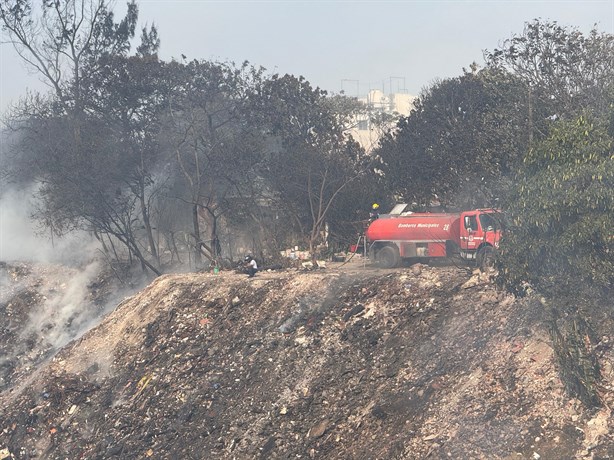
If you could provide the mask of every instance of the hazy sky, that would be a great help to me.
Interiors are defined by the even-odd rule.
[[[404,89],[414,95],[435,79],[459,75],[473,61],[481,63],[483,49],[492,49],[505,39],[522,32],[524,23],[535,18],[554,20],[562,25],[575,26],[586,34],[595,23],[600,31],[614,34],[614,0],[436,1],[217,1],[195,0],[140,0],[140,24],[157,24],[162,43],[160,55],[164,60],[184,54],[189,58],[229,60],[239,63],[245,60],[274,72],[302,75],[314,85],[332,92],[343,90],[350,95],[362,94],[373,88],[382,88],[386,91]],[[29,74],[9,44],[1,44],[0,110],[4,111],[9,103],[25,93],[26,88],[42,88],[36,77]],[[125,12],[125,2],[116,2],[117,14]]]

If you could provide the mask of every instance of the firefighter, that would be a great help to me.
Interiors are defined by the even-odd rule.
[[[255,259],[250,255],[247,255],[244,259],[244,266],[247,272],[249,278],[254,277],[258,269],[257,263]]]
[[[370,220],[375,220],[379,217],[379,213],[378,208],[379,210],[379,204],[377,203],[373,203],[371,208],[370,215],[369,213]]]

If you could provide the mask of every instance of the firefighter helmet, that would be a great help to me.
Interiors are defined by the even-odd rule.
[[[379,204],[375,203],[372,205],[372,209],[375,210],[379,208]]]

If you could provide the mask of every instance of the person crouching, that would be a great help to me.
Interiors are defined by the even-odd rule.
[[[255,259],[251,256],[249,255],[244,258],[245,267],[249,278],[254,277],[258,269],[257,263]]]

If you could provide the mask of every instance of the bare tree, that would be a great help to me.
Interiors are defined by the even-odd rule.
[[[99,58],[104,55],[125,54],[130,48],[129,41],[134,35],[138,12],[137,4],[133,0],[128,5],[127,15],[119,23],[115,23],[113,12],[109,10],[109,2],[105,0],[73,0],[40,2],[38,11],[34,9],[32,0],[8,0],[0,4],[0,19],[3,31],[7,33],[9,41],[24,61],[40,74],[44,80],[54,91],[58,101],[65,110],[77,115],[83,108],[82,78],[86,68],[89,73],[95,71]]]

